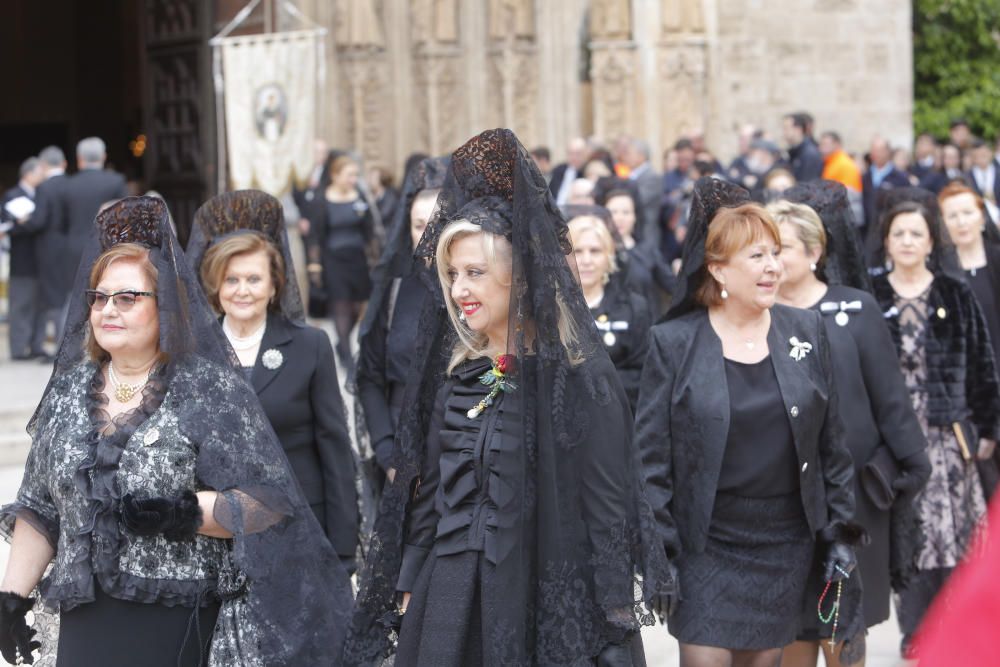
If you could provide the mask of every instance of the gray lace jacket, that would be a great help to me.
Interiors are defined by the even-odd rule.
[[[139,498],[176,496],[187,490],[199,491],[212,488],[200,475],[208,456],[214,469],[239,446],[240,433],[229,433],[225,446],[217,441],[223,435],[204,422],[205,407],[191,409],[196,395],[203,404],[213,386],[222,397],[228,393],[225,384],[240,381],[216,370],[206,362],[180,364],[168,382],[162,375],[154,375],[146,385],[140,407],[115,418],[111,426],[104,408],[103,379],[95,364],[87,362],[54,379],[33,420],[33,441],[16,501],[0,510],[0,531],[9,538],[16,519],[24,520],[43,533],[55,550],[54,562],[37,588],[41,604],[48,613],[64,612],[93,600],[95,578],[106,593],[123,600],[193,607],[217,591],[220,569],[226,569],[231,541],[198,535],[190,541],[171,541],[162,536],[140,537],[124,533],[119,524],[119,499],[129,492]],[[242,665],[256,662],[246,654],[247,644],[238,638],[253,635],[253,625],[238,601],[223,608],[213,643],[213,664],[220,664],[220,656],[239,657]],[[253,532],[253,523],[270,524],[275,518],[255,516],[242,491],[221,489],[214,513],[223,525],[235,531]],[[248,461],[261,472],[261,478],[279,479],[288,475],[271,461]],[[251,431],[267,428],[258,412],[242,411],[242,426]],[[56,650],[43,640],[43,654]]]

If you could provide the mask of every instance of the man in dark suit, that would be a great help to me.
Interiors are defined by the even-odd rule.
[[[783,135],[788,147],[788,152],[791,169],[796,181],[800,183],[815,180],[822,178],[824,163],[823,157],[811,134],[812,117],[802,112],[785,115],[783,122]]]
[[[871,142],[869,154],[871,165],[864,173],[862,181],[862,195],[865,218],[865,227],[863,233],[867,261],[872,265],[877,261],[877,256],[882,243],[877,216],[879,193],[899,187],[907,187],[911,185],[907,174],[895,168],[891,160],[892,150],[887,140],[877,136]]]
[[[87,242],[94,233],[94,219],[103,205],[128,195],[124,176],[115,172],[104,170],[106,151],[104,142],[98,137],[89,137],[80,141],[77,146],[77,158],[78,172],[69,178],[66,193],[66,246],[65,263],[70,269],[70,281],[74,275]]]
[[[663,180],[661,175],[654,170],[650,162],[650,148],[648,143],[640,139],[630,138],[624,156],[626,165],[629,169],[628,179],[637,185],[642,216],[642,238],[659,246],[660,236],[659,222],[661,205],[663,196]]]
[[[45,322],[39,296],[39,268],[35,255],[35,241],[40,231],[33,221],[34,210],[26,210],[25,205],[36,200],[36,189],[44,180],[44,170],[39,159],[34,157],[23,161],[19,172],[20,180],[16,186],[6,191],[0,204],[0,218],[10,239],[9,306],[9,341],[11,359],[20,360],[44,356]]]
[[[552,171],[549,187],[559,206],[565,205],[569,197],[571,185],[577,179],[583,177],[583,169],[589,156],[589,150],[586,140],[581,137],[576,137],[570,141],[567,147],[566,162],[557,165]]]
[[[984,141],[978,139],[973,142],[971,152],[972,167],[967,175],[967,179],[971,184],[973,188],[983,199],[994,221],[998,220],[998,203],[1000,203],[1000,167],[989,144]]]
[[[65,319],[65,309],[73,278],[70,270],[64,267],[66,192],[69,179],[65,174],[66,160],[63,152],[58,146],[49,146],[40,151],[39,158],[45,173],[45,180],[37,187],[36,206],[31,222],[39,229],[35,241],[35,256],[39,272],[39,293],[45,328],[53,323],[56,343],[60,342]]]

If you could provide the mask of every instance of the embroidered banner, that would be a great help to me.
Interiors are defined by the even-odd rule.
[[[304,184],[313,166],[313,143],[317,133],[317,105],[322,94],[322,65],[324,32],[319,29],[234,37],[219,39],[222,84],[229,178],[229,187],[233,189],[257,188],[276,196],[284,194],[293,183]]]

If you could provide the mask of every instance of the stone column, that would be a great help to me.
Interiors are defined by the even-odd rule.
[[[594,134],[608,141],[623,133],[633,133],[640,124],[641,110],[637,103],[638,56],[637,45],[633,38],[632,14],[629,0],[593,0],[590,7],[589,24],[593,105]]]
[[[487,90],[487,105],[479,119],[479,129],[501,126],[511,128],[526,146],[537,142],[538,112],[538,87],[539,75],[535,23],[535,0],[489,0],[487,19],[489,43],[488,53],[489,67],[485,77],[490,83]]]
[[[656,47],[656,66],[657,96],[654,104],[658,117],[656,124],[659,136],[658,144],[663,148],[671,145],[681,136],[694,130],[704,130],[708,117],[708,89],[707,40],[703,0],[660,0],[659,38]]]

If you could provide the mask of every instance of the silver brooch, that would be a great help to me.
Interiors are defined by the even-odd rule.
[[[791,346],[790,355],[794,360],[799,361],[803,359],[812,349],[812,344],[805,341],[801,341],[796,337],[792,336],[789,340]]]
[[[144,436],[143,441],[144,445],[148,446],[153,444],[159,439],[160,435],[158,428],[153,427],[146,432]]]
[[[263,366],[269,370],[276,370],[283,364],[283,355],[279,350],[272,348],[264,352],[261,359]]]

